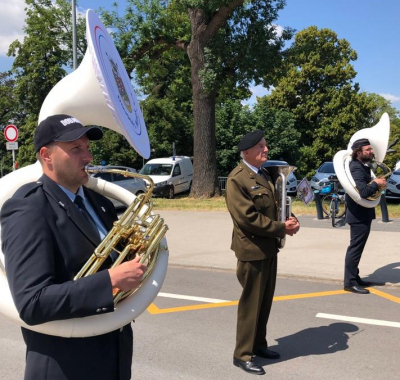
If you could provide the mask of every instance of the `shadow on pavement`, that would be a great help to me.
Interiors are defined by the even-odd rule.
[[[399,284],[400,282],[400,262],[394,262],[396,263],[389,264],[377,269],[371,274],[364,278],[362,278],[366,281],[370,281],[389,282],[395,284]]]
[[[332,323],[332,325],[309,328],[291,335],[277,339],[278,345],[268,347],[280,353],[281,357],[279,360],[270,360],[257,357],[256,360],[259,365],[270,365],[274,363],[281,362],[301,357],[313,355],[323,355],[330,354],[347,349],[349,337],[348,333],[357,333],[359,329],[355,325],[347,323]]]

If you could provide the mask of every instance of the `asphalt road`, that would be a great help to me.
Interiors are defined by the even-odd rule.
[[[279,277],[269,327],[269,346],[282,354],[279,361],[260,360],[266,371],[266,378],[285,380],[344,379],[375,380],[397,380],[400,369],[398,354],[400,346],[400,289],[392,286],[376,288],[378,294],[360,295],[344,293],[340,281],[320,281]],[[155,299],[153,308],[141,315],[133,325],[135,338],[133,370],[133,379],[140,380],[156,379],[161,380],[183,379],[188,380],[200,380],[243,379],[252,377],[231,364],[235,338],[236,305],[225,301],[236,301],[241,293],[234,271],[180,268],[171,266],[168,271],[161,295]],[[24,346],[18,327],[0,317],[0,353],[2,360],[0,368],[0,379],[15,380],[23,379],[24,357]],[[335,320],[334,316],[345,316],[345,321]],[[316,317],[322,313],[330,315],[326,318]],[[349,316],[362,319],[349,320]],[[395,326],[389,326],[389,322],[396,322]],[[190,299],[182,299],[182,294]]]

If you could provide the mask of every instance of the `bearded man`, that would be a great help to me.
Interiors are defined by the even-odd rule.
[[[364,207],[355,202],[347,193],[346,195],[347,210],[346,215],[346,221],[350,226],[350,244],[347,250],[345,260],[344,285],[344,290],[358,294],[368,294],[370,290],[363,288],[369,286],[381,284],[364,281],[360,278],[358,266],[371,229],[372,220],[375,219],[375,209]],[[353,151],[352,156],[352,160],[349,165],[351,174],[355,182],[356,187],[361,197],[365,199],[376,193],[380,187],[386,187],[386,180],[382,178],[376,178],[371,181],[371,170],[368,164],[373,160],[374,156],[373,148],[368,139],[359,139],[354,142],[351,148]]]

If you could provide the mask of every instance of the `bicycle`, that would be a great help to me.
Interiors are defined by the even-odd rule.
[[[336,225],[336,220],[345,216],[347,205],[346,207],[345,196],[344,194],[339,194],[339,181],[336,175],[332,175],[328,177],[328,181],[324,180],[320,181],[320,184],[325,185],[321,191],[322,196],[321,197],[322,209],[325,214],[332,220],[332,226],[335,227]]]

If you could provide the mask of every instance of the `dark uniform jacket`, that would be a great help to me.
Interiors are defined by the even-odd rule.
[[[264,177],[255,173],[242,161],[228,176],[226,192],[226,196],[227,206],[232,218],[234,224],[231,248],[235,253],[237,258],[242,261],[248,261],[261,260],[278,254],[278,243],[277,238],[283,238],[285,235],[285,223],[277,221],[277,207],[274,194],[274,186],[271,178],[264,168]]]
[[[371,169],[360,161],[356,159],[350,162],[350,172],[356,185],[356,187],[361,197],[365,199],[376,193],[379,187],[375,181],[371,183]],[[366,222],[375,219],[375,209],[364,207],[356,203],[350,196],[346,194],[347,211],[346,212],[346,222],[350,224],[353,223]]]
[[[49,321],[83,317],[114,311],[111,282],[108,271],[104,270],[80,280],[73,281],[74,275],[78,272],[100,242],[100,237],[92,233],[87,221],[76,206],[54,181],[43,175],[37,182],[24,185],[4,205],[1,211],[1,237],[7,276],[14,302],[22,320],[29,325],[41,324]],[[50,379],[62,380],[113,379],[130,379],[133,343],[131,326],[129,325],[119,330],[98,336],[86,338],[65,338],[43,334],[22,328],[23,337],[27,346],[25,379],[39,380]],[[85,188],[85,195],[89,200],[105,227],[109,230],[117,216],[112,203],[106,198],[90,190]]]

